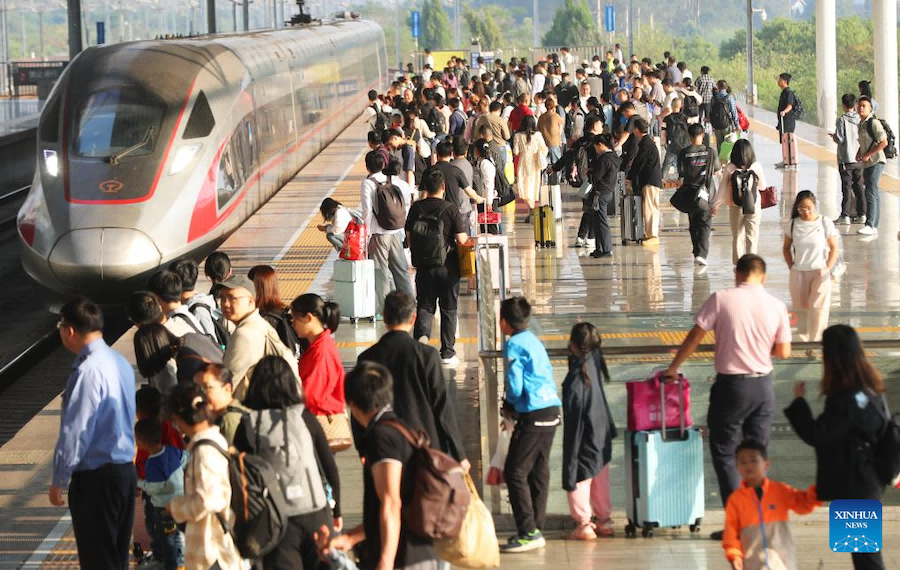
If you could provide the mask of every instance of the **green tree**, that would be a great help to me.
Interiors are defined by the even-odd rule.
[[[551,46],[590,46],[599,44],[598,32],[590,10],[585,0],[565,0],[564,5],[556,10],[551,28],[543,38],[544,45]]]
[[[504,38],[499,26],[490,11],[482,9],[481,13],[476,14],[468,4],[464,9],[464,17],[469,27],[471,33],[471,37],[480,39],[482,48],[488,50],[500,47],[504,45]]]
[[[451,29],[449,19],[443,8],[441,0],[425,0],[422,13],[421,34],[422,38],[422,47],[430,49],[442,49],[451,46],[452,42],[450,31]]]

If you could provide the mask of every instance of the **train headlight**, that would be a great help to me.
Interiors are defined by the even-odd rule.
[[[43,156],[47,173],[53,177],[57,177],[59,170],[59,161],[57,151],[46,149],[43,152]]]
[[[192,145],[190,146],[182,146],[176,152],[170,172],[173,175],[182,172],[193,160],[201,146],[202,145]]]

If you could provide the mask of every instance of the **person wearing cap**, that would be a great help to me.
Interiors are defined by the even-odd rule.
[[[276,331],[259,313],[257,309],[254,282],[242,275],[233,275],[222,283],[222,291],[220,297],[221,309],[225,318],[235,324],[235,329],[230,338],[224,357],[224,365],[233,373],[234,397],[238,400],[242,400],[247,392],[249,382],[256,364],[265,356],[273,355],[282,356],[290,365],[291,370],[298,376],[297,362],[292,351],[283,344]]]

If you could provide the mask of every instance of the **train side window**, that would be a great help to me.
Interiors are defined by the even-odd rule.
[[[216,194],[217,210],[222,210],[231,200],[242,185],[236,162],[234,159],[234,148],[230,142],[224,150],[220,159]]]
[[[59,140],[59,132],[61,109],[61,104],[62,98],[58,91],[54,100],[50,102],[49,109],[47,109],[43,115],[44,121],[40,128],[41,140],[48,143],[57,143]]]
[[[208,137],[215,125],[215,120],[205,92],[201,90],[197,97],[189,119],[186,126],[183,136],[184,140]]]

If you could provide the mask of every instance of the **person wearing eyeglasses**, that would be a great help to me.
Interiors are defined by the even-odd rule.
[[[59,436],[53,456],[53,476],[48,495],[51,504],[59,508],[65,504],[63,494],[68,487],[68,498],[81,568],[125,570],[128,566],[129,549],[135,504],[136,473],[134,464],[135,382],[132,366],[123,356],[109,347],[103,339],[104,318],[99,306],[81,297],[62,306],[58,328],[62,344],[70,352],[77,355],[63,393]]]
[[[233,275],[221,283],[220,303],[223,316],[236,325],[224,354],[224,365],[233,373],[234,397],[242,402],[247,391],[254,367],[265,356],[272,355],[283,356],[297,376],[297,360],[293,352],[282,342],[274,328],[261,316],[257,308],[254,284],[250,279],[241,275]]]

